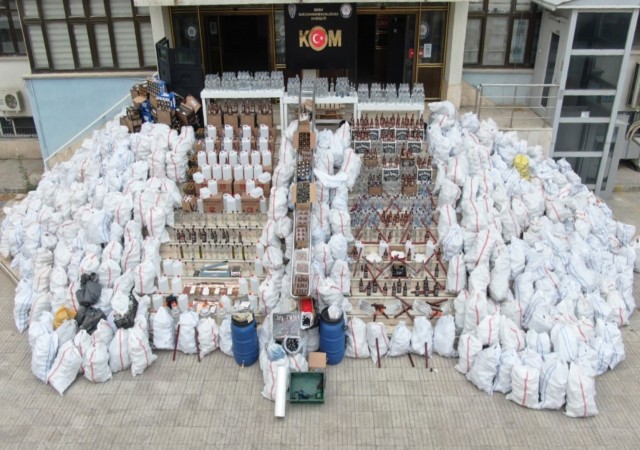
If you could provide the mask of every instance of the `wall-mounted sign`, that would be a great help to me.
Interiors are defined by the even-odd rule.
[[[355,5],[348,3],[341,4],[289,4],[285,16],[286,63],[288,69],[298,70],[305,69],[341,69],[353,67],[355,62],[357,39],[357,19],[355,13]]]

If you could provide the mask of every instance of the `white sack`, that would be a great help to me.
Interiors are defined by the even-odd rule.
[[[218,327],[214,319],[210,317],[201,320],[200,321],[197,327],[198,333],[198,339],[200,354],[201,358],[214,351],[218,348]]]
[[[408,353],[410,349],[411,339],[412,334],[406,325],[406,321],[400,321],[394,328],[390,342],[390,347],[387,356],[400,356]]]
[[[570,417],[588,417],[597,415],[598,411],[595,400],[596,393],[594,376],[588,372],[589,370],[576,363],[570,363],[567,388],[567,402],[565,414]]]
[[[180,315],[179,324],[180,327],[178,341],[178,350],[187,354],[195,354],[197,350],[196,345],[196,329],[199,323],[199,315],[193,311],[187,310]]]
[[[514,365],[512,372],[512,391],[506,396],[507,400],[510,400],[521,406],[529,408],[536,408],[538,403],[540,370],[520,365]]]
[[[129,354],[129,329],[125,329],[119,328],[116,332],[109,346],[109,366],[112,373],[116,373],[128,369],[131,365],[131,360]]]
[[[108,381],[112,378],[112,373],[109,367],[109,355],[107,345],[101,342],[94,342],[92,346],[87,351],[83,358],[83,366],[85,378],[94,383],[100,383]]]
[[[500,360],[501,352],[499,344],[496,344],[484,349],[476,355],[475,360],[471,368],[466,375],[466,378],[479,389],[489,394],[492,394],[494,380],[497,374]]]
[[[51,370],[47,373],[47,382],[62,396],[66,390],[75,380],[82,365],[82,357],[72,341],[68,341],[60,346],[57,357],[53,363]]]
[[[376,364],[378,360],[378,354],[380,358],[385,356],[389,349],[389,340],[387,336],[385,324],[378,322],[369,322],[366,326],[368,348],[373,362]]]
[[[458,347],[457,351],[459,356],[459,361],[454,368],[459,372],[466,375],[470,370],[478,353],[482,350],[482,342],[472,334],[466,334],[461,335],[458,342]]]
[[[434,351],[438,354],[445,357],[456,357],[457,354],[454,348],[455,334],[456,332],[454,318],[450,315],[443,315],[437,321],[434,328],[434,342],[433,340]]]

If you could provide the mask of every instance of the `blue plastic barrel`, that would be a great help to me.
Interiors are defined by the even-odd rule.
[[[253,364],[258,360],[259,354],[259,344],[257,332],[257,325],[255,320],[247,321],[246,320],[240,321],[232,317],[231,327],[233,355],[237,363],[242,366],[249,366]]]
[[[338,319],[331,319],[328,314],[328,309],[324,309],[321,314],[319,330],[320,338],[320,351],[326,353],[327,357],[327,363],[331,365],[335,365],[340,363],[344,357],[345,354],[346,340],[344,319],[342,314]]]

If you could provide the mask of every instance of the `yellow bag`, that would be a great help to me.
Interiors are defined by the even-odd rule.
[[[71,319],[75,319],[77,312],[73,309],[62,306],[58,310],[55,314],[54,319],[54,329],[56,329],[66,321]]]
[[[514,159],[514,166],[522,178],[526,180],[530,180],[529,164],[529,160],[527,156],[522,154],[517,154]]]

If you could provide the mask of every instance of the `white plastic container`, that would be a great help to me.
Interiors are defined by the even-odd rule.
[[[173,269],[174,260],[171,258],[165,258],[162,263],[163,273],[164,275],[169,277],[174,275],[174,267]]]
[[[215,126],[213,125],[207,125],[207,137],[215,139],[217,131]]]
[[[173,263],[173,276],[182,276],[183,274],[184,269],[184,265],[182,261],[180,260],[174,260]]]
[[[205,152],[203,151],[199,151],[197,154],[197,156],[198,166],[201,167],[205,166],[207,163],[207,156]]]
[[[227,139],[233,139],[233,134],[234,130],[232,126],[227,124],[224,127],[224,138]]]
[[[164,276],[158,278],[158,288],[161,293],[166,293],[170,292],[170,285],[168,277]]]
[[[182,280],[180,276],[177,276],[172,279],[171,284],[172,292],[174,295],[178,295],[182,293],[183,289],[183,284]]]

